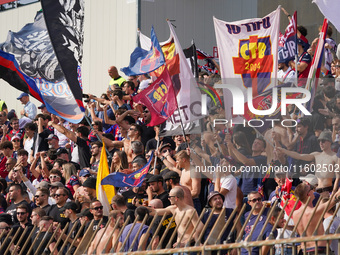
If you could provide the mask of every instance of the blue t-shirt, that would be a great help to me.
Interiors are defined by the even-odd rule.
[[[128,238],[123,251],[126,252],[128,251],[139,229],[141,225],[141,223],[136,223],[131,233]],[[133,247],[132,251],[137,251],[139,243],[141,239],[141,236],[147,232],[148,228],[148,226],[147,225],[143,225],[142,229],[139,234],[138,238],[135,243]],[[119,238],[119,242],[124,243],[125,240],[133,224],[128,224],[124,229],[122,234]]]

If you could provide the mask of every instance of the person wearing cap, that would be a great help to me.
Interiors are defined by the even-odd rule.
[[[20,141],[21,143],[21,141],[19,136],[16,135],[11,138],[12,145],[13,144],[14,156],[16,159],[17,155],[17,152],[21,147]]]
[[[42,114],[50,114],[47,109],[45,105],[46,104],[43,104],[39,106],[38,109],[40,109]]]
[[[19,100],[24,105],[24,109],[20,112],[21,116],[24,116],[29,118],[33,121],[37,114],[37,109],[35,105],[30,101],[29,96],[27,93],[23,93],[16,99]]]
[[[308,154],[301,154],[278,147],[276,149],[295,159],[313,161],[315,162],[316,173],[315,175],[318,179],[318,187],[316,191],[322,196],[328,196],[331,191],[335,192],[338,190],[339,182],[339,173],[335,171],[336,167],[338,163],[338,158],[336,153],[332,151],[331,147],[332,141],[332,132],[328,130],[323,130],[318,139],[322,152],[315,152]],[[335,176],[335,182],[333,187],[333,179]],[[311,169],[310,167],[306,169]]]
[[[281,57],[278,62],[278,72],[277,77],[279,81],[279,82],[283,83],[288,82],[292,82],[295,77],[295,71],[289,66],[289,62],[294,59],[286,58],[284,58],[281,54]]]
[[[89,208],[84,208],[84,210],[83,208],[79,214],[77,214],[77,218],[78,216],[82,225],[86,225],[90,223],[91,220],[93,220],[93,214],[91,213]]]
[[[118,239],[119,233],[124,223],[124,217],[121,211],[117,210],[112,210],[109,215],[109,217],[111,220],[109,226],[105,229],[100,229],[97,233],[95,237],[90,246],[87,254],[90,255],[95,251],[95,254],[100,254],[105,253],[109,253],[112,248],[112,247],[116,242]],[[112,231],[114,230],[115,225],[118,220],[119,220],[118,226],[117,227],[113,233],[112,235]],[[106,243],[108,243],[107,247],[105,247]],[[98,248],[95,250],[96,246]],[[115,248],[114,251],[116,251]]]
[[[50,134],[46,139],[47,142],[49,146],[49,149],[53,149],[57,150],[59,147],[59,140],[58,136],[54,135],[55,134]]]
[[[92,177],[89,177],[83,184],[85,194],[92,200],[92,199],[96,198],[96,178]]]
[[[210,192],[207,198],[207,203],[210,208],[214,208],[215,209],[211,218],[209,222],[208,223],[207,222],[207,221],[209,217],[212,212],[212,210],[207,210],[203,216],[202,221],[202,222],[205,226],[206,223],[208,224],[208,225],[204,233],[202,242],[205,242],[209,235],[214,225],[222,211],[224,206],[223,207],[224,199],[224,195],[223,195],[217,191],[214,191]],[[233,222],[231,222],[223,234],[221,240],[220,240],[222,244],[224,240],[226,240],[230,232],[233,225]],[[225,208],[225,223],[229,219],[233,210],[233,209],[229,208]]]
[[[309,71],[311,66],[312,59],[310,55],[303,48],[304,43],[301,38],[297,39],[298,55],[298,60],[297,67],[295,66],[295,62],[293,61],[290,62],[291,65],[294,70],[298,72],[298,86],[301,87],[305,85],[307,80]]]
[[[76,203],[74,202],[68,202],[64,205],[63,209],[60,209],[64,214],[67,219],[68,217],[69,223],[68,228],[64,234],[62,234],[62,230],[60,228],[56,233],[56,237],[57,241],[61,236],[61,238],[64,242],[69,235],[69,237],[66,242],[68,242],[65,248],[65,251],[69,251],[73,255],[82,238],[82,233],[79,234],[72,247],[70,247],[76,236],[81,227],[81,223],[78,216],[77,215],[77,210],[78,208]]]
[[[164,181],[165,181],[168,192],[170,192],[170,190],[176,187],[180,187],[183,189],[184,193],[184,199],[185,203],[193,207],[194,207],[193,200],[191,194],[191,192],[189,188],[185,186],[181,186],[179,182],[180,182],[180,177],[178,173],[174,171],[168,171],[164,176]]]
[[[147,188],[146,192],[148,195],[148,200],[150,201],[153,199],[159,199],[163,202],[163,206],[164,208],[170,205],[169,196],[168,192],[164,190],[163,185],[163,177],[159,175],[154,175],[149,178],[147,183],[149,184],[148,188]]]

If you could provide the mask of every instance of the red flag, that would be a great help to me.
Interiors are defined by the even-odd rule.
[[[140,93],[133,97],[134,102],[139,103],[145,105],[149,109],[151,116],[151,121],[147,126],[153,126],[161,124],[167,120],[174,112],[177,108],[177,103],[173,86],[167,67],[164,70],[160,76],[147,88]]]
[[[282,208],[286,201],[286,200],[290,200],[285,208],[285,211],[288,216],[289,215],[293,208],[295,204],[297,199],[292,190],[291,191],[292,185],[292,180],[288,178],[286,178],[285,184],[282,186],[281,191],[281,206]],[[301,204],[301,203],[299,200],[297,207],[294,209],[296,210],[300,208]]]

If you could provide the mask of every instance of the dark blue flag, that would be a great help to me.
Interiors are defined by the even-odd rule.
[[[130,57],[130,63],[128,67],[120,68],[127,76],[145,74],[153,71],[164,65],[165,59],[161,48],[158,41],[153,27],[152,26],[151,33],[151,40],[152,44],[150,50],[148,51],[138,47],[134,50]]]
[[[126,174],[119,172],[112,173],[105,177],[101,182],[102,185],[112,185],[116,187],[139,187],[141,186],[143,181],[149,170],[153,156],[153,153],[152,153],[149,160],[146,165],[145,165],[140,169],[130,174]]]

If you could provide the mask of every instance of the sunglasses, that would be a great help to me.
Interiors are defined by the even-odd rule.
[[[143,113],[149,113],[149,111],[145,110],[147,111],[143,111]]]
[[[20,140],[13,140],[13,142],[20,142]]]
[[[255,198],[251,200],[249,200],[249,202],[253,202],[253,203],[262,201],[262,198]]]
[[[320,141],[319,139],[319,142],[324,143],[328,140],[321,139]]]
[[[52,176],[53,175],[49,176],[50,179],[54,178],[58,178],[59,176],[54,175]]]
[[[103,206],[98,206],[100,207],[95,207],[91,209],[98,211],[96,210],[103,210]]]
[[[18,212],[15,214],[20,215],[24,215],[28,213],[26,212]]]
[[[165,149],[167,150],[163,150],[162,153],[171,152],[171,150],[169,149]]]
[[[38,195],[33,196],[36,198],[43,197],[45,195],[39,195],[41,196]]]
[[[8,227],[2,227],[4,228],[0,228],[0,231],[2,229],[9,230],[12,228]]]
[[[54,197],[67,196],[64,194],[54,194]]]

